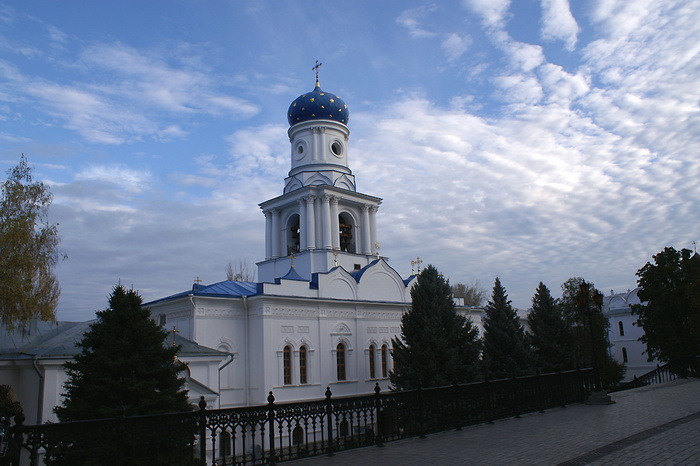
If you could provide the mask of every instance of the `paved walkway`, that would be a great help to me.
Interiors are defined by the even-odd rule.
[[[638,464],[700,465],[700,379],[683,380],[611,394],[615,404],[602,406],[574,405],[526,415],[519,419],[511,418],[454,431],[431,435],[424,439],[416,438],[387,443],[382,448],[370,447],[340,452],[333,457],[323,456],[291,462],[303,465],[379,465],[532,464],[592,464],[601,465]]]

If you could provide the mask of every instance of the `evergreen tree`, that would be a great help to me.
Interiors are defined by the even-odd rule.
[[[645,330],[641,339],[646,345],[649,358],[657,358],[662,361],[670,362],[673,370],[683,376],[688,375],[688,368],[695,364],[694,372],[700,371],[695,357],[700,355],[700,255],[687,249],[678,251],[670,246],[653,256],[654,264],[648,262],[637,272],[639,289],[638,297],[644,304],[633,306],[633,312],[638,315],[638,324]]]
[[[526,342],[524,330],[515,311],[507,297],[506,291],[502,286],[500,280],[496,277],[493,289],[492,300],[486,305],[486,318],[484,322],[484,341],[483,362],[485,374],[488,378],[505,378],[530,374],[532,370],[531,352]]]
[[[535,366],[543,373],[555,372],[575,368],[575,349],[571,338],[572,336],[571,328],[562,316],[561,311],[555,300],[551,295],[549,290],[541,281],[532,300],[532,309],[528,316],[528,322],[530,330],[529,340],[533,350]]]
[[[416,285],[411,290],[412,303],[411,309],[402,316],[401,331],[401,339],[396,338],[392,340],[393,346],[394,370],[390,375],[392,383],[398,389],[440,386],[456,383],[464,383],[476,380],[478,376],[478,361],[480,346],[477,329],[470,320],[456,313],[449,283],[433,266],[428,266],[419,274]]]
[[[65,421],[160,413],[191,410],[186,391],[182,389],[185,380],[177,376],[184,366],[175,359],[179,347],[165,345],[166,333],[150,317],[149,311],[141,307],[142,299],[135,291],[116,286],[110,296],[108,309],[97,313],[98,318],[78,345],[81,349],[75,360],[65,364],[69,376],[64,386],[66,390],[64,404],[54,409],[61,421]]]
[[[608,350],[610,346],[608,331],[610,326],[608,317],[602,312],[602,295],[592,283],[586,282],[582,277],[572,277],[562,284],[563,291],[560,306],[563,314],[572,327],[573,342],[575,346],[576,362],[580,367],[595,367],[599,374],[604,388],[615,386],[624,376],[625,367],[611,358]]]

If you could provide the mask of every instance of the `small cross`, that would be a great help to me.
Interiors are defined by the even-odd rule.
[[[317,86],[319,83],[319,73],[318,68],[323,64],[318,62],[320,61],[316,60],[315,62],[315,66],[311,69],[315,71],[316,82]]]
[[[694,253],[697,253],[696,245],[696,241],[692,241],[692,242],[694,249]]]
[[[195,278],[195,283],[199,284],[202,283],[202,279],[201,281],[200,277],[197,276],[196,280]]]
[[[334,267],[338,267],[338,262],[337,260],[338,252],[337,250],[333,250],[334,262]]]
[[[295,257],[294,254],[293,254],[289,255],[289,256],[291,263],[291,268],[294,268],[294,261]]]
[[[374,243],[376,254],[377,259],[381,258],[380,257],[380,244],[378,241]]]

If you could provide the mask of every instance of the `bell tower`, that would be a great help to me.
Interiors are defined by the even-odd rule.
[[[350,131],[347,125],[349,114],[347,105],[336,95],[322,90],[319,83],[317,62],[315,87],[313,91],[301,95],[292,102],[287,113],[289,125],[288,134],[291,146],[291,168],[284,182],[283,195],[259,204],[266,218],[265,237],[265,260],[257,263],[259,281],[271,281],[284,276],[311,280],[313,272],[325,272],[338,265],[350,272],[368,265],[379,253],[376,229],[376,214],[382,199],[357,192],[354,177],[348,163],[348,143]]]

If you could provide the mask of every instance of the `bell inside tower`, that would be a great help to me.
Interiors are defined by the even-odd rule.
[[[286,234],[287,232],[287,255],[291,255],[300,251],[300,222],[298,214],[293,214],[289,219],[287,223]]]
[[[351,217],[346,213],[342,213],[338,215],[339,225],[339,242],[340,250],[345,252],[354,253],[356,252],[353,230],[353,222]]]

